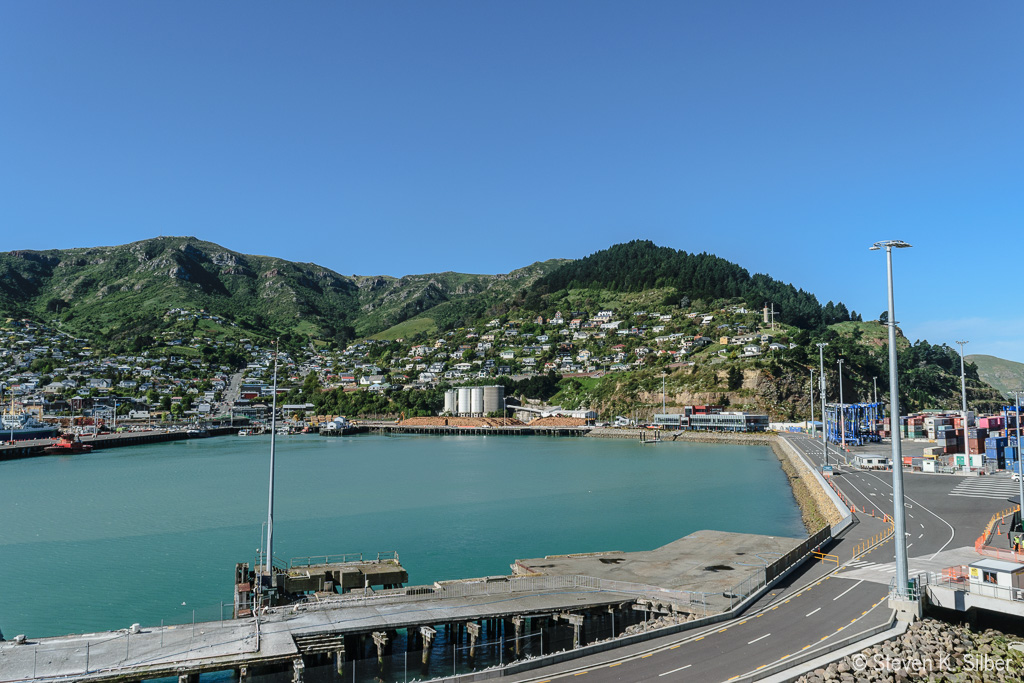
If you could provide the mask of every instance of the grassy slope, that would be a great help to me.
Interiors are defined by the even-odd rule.
[[[998,390],[1005,396],[1009,396],[1009,391],[1021,390],[1024,386],[1024,364],[988,355],[966,355],[965,360],[977,366],[980,377]]]

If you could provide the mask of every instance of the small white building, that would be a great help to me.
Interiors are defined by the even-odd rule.
[[[861,469],[889,469],[891,462],[889,457],[875,454],[854,454],[854,462],[855,466]]]
[[[971,593],[984,596],[1020,600],[1024,586],[1024,564],[992,559],[984,559],[969,565],[968,570]]]

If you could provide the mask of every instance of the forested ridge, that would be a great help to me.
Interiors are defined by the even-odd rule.
[[[544,308],[544,298],[561,290],[594,288],[632,292],[670,287],[674,292],[665,297],[670,300],[684,298],[709,301],[739,298],[757,310],[765,303],[775,304],[777,321],[806,329],[818,329],[834,323],[861,319],[855,312],[851,313],[842,303],[821,305],[813,294],[762,274],[751,274],[741,266],[714,255],[705,253],[695,254],[656,245],[652,241],[634,240],[565,264],[535,282],[521,302],[526,309]]]

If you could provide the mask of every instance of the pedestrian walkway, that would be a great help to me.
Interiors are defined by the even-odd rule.
[[[968,478],[957,485],[948,495],[953,496],[995,499],[1005,500],[1019,494],[1019,484],[1009,477],[1001,476],[985,476],[981,477]]]
[[[983,558],[975,550],[972,546],[944,551],[933,556],[925,556],[908,559],[908,573],[912,577],[918,574],[932,574],[941,573],[944,568],[969,564]],[[835,577],[866,580],[878,583],[888,583],[895,573],[895,562],[876,562],[865,560],[858,560],[847,563]]]

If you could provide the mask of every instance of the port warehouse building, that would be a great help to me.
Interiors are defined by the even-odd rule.
[[[760,432],[767,431],[769,424],[769,416],[739,412],[723,412],[719,407],[703,406],[686,406],[682,413],[654,414],[654,425],[660,428],[669,429],[699,431]]]

